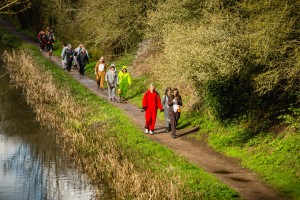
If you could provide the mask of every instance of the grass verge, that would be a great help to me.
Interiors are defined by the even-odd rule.
[[[58,136],[60,143],[64,147],[64,151],[69,154],[72,161],[88,175],[93,183],[101,189],[97,197],[111,195],[116,199],[233,199],[238,198],[237,193],[233,191],[213,177],[168,149],[148,139],[137,127],[133,125],[131,119],[106,101],[99,98],[66,74],[66,73],[40,54],[38,48],[25,44],[20,51],[4,54],[5,61],[15,86],[22,88],[25,97],[37,114],[37,118],[43,125],[60,130]],[[107,186],[103,192],[103,184]]]

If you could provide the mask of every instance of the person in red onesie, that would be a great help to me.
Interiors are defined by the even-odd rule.
[[[150,84],[149,90],[147,90],[144,94],[142,101],[142,111],[146,111],[145,116],[146,122],[145,131],[146,135],[148,133],[152,135],[154,132],[155,125],[157,113],[157,109],[160,109],[161,113],[163,110],[163,106],[162,108],[161,100],[159,94],[155,91],[155,87],[154,84]]]

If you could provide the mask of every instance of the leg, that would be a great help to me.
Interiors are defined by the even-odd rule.
[[[176,138],[176,130],[175,119],[174,112],[170,112],[172,113],[169,113],[170,122],[171,126],[171,136],[172,138]]]
[[[151,120],[152,118],[151,123],[149,129],[152,131],[154,131],[155,127],[157,112],[157,111],[158,110],[155,109],[151,110]]]
[[[109,100],[112,101],[112,91],[108,83],[108,92]]]
[[[145,128],[149,130],[150,128],[150,126],[152,122],[151,115],[151,111],[150,110],[146,110],[145,114],[146,124]]]
[[[83,65],[82,68],[82,74],[84,77],[85,73],[85,65]]]
[[[104,85],[105,73],[107,72],[101,71],[103,72],[99,72],[100,83],[100,87],[102,91],[104,87]]]
[[[169,119],[168,108],[167,110],[165,106],[164,113],[165,122],[166,132],[169,132],[169,126],[170,120]]]
[[[175,119],[175,127],[177,127],[179,118],[180,118],[180,112],[176,112],[174,113]]]
[[[112,97],[113,101],[116,101],[116,95],[115,97],[116,93],[116,87],[114,87],[111,89],[112,93]]]

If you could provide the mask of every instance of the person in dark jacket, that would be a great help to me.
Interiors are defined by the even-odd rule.
[[[168,95],[169,114],[169,115],[171,127],[171,136],[172,138],[176,138],[177,137],[176,133],[176,129],[178,122],[178,121],[180,117],[181,110],[180,106],[182,106],[182,101],[181,97],[177,88],[174,88],[173,90],[173,94]]]
[[[72,65],[73,58],[74,52],[73,48],[72,50],[72,45],[70,44],[68,44],[68,46],[65,50],[64,52],[63,59],[67,60],[66,61],[66,68],[68,72],[70,72]]]
[[[47,36],[47,42],[46,47],[49,55],[49,59],[51,59],[52,55],[52,53],[54,45],[54,36],[53,38],[52,34],[48,33]]]
[[[81,76],[84,76],[85,69],[85,65],[89,62],[89,59],[86,51],[84,47],[78,54],[77,56],[77,60],[79,64],[79,72]]]

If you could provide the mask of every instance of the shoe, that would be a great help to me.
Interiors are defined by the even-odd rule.
[[[169,132],[169,128],[167,127],[165,131],[167,134]]]
[[[112,102],[112,98],[111,97],[109,101]]]
[[[150,130],[149,133],[151,135],[155,134],[154,133],[154,131]]]
[[[171,136],[174,140],[177,136],[176,134],[172,134]]]
[[[147,135],[149,131],[146,127],[145,132]]]

